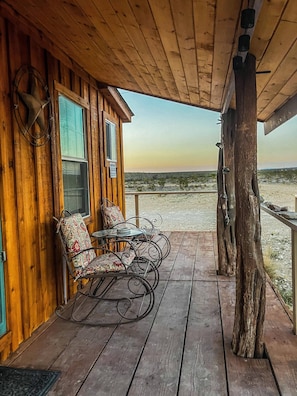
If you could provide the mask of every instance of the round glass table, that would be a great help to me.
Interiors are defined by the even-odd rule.
[[[96,231],[92,233],[92,237],[99,239],[120,238],[132,238],[141,235],[145,233],[143,230],[136,228],[131,229],[125,228],[121,228],[117,229],[108,229]]]

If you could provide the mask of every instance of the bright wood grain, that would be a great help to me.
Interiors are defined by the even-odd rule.
[[[179,101],[184,102],[189,101],[189,94],[184,73],[182,61],[179,51],[178,42],[175,28],[170,4],[170,0],[150,0],[150,6],[152,10],[161,41],[166,54],[166,59],[173,74],[175,83],[178,89]]]
[[[0,179],[1,187],[5,185],[5,189],[0,187],[0,206],[1,214],[2,240],[2,245],[6,253],[10,252],[10,258],[13,263],[18,263],[20,254],[16,238],[18,231],[18,219],[16,202],[15,198],[16,194],[16,188],[14,180],[15,165],[14,146],[14,135],[8,132],[13,129],[14,121],[7,109],[10,109],[11,102],[10,93],[10,81],[6,78],[0,78],[0,90],[2,99],[0,102],[0,114],[2,125],[2,132],[0,150],[0,158],[1,166]],[[22,328],[22,316],[20,300],[22,298],[21,289],[21,277],[19,271],[8,271],[7,261],[4,266],[7,316],[7,324],[9,329],[13,329],[13,334],[10,333],[9,344],[3,343],[2,357],[6,358],[12,349],[16,349],[23,339]],[[8,68],[9,62],[8,51],[9,43],[7,35],[7,23],[0,17],[0,28],[1,32],[0,41],[0,54],[2,61],[2,76],[8,75]],[[17,40],[17,31],[10,25],[11,40]]]
[[[214,18],[215,14],[216,1],[214,0],[205,2],[204,0],[193,0],[193,12],[195,33],[197,62],[199,90],[200,100],[201,104],[208,108],[211,106],[211,94],[212,72],[214,53],[213,54],[214,46],[215,24]]]
[[[227,112],[229,105],[236,107],[234,96],[233,57],[238,55],[238,37],[243,34],[251,34],[250,52],[257,58],[257,68],[261,71],[266,66],[271,68],[273,74],[259,76],[259,109],[257,113],[258,120],[265,121],[271,117],[275,110],[283,105],[296,94],[296,76],[289,73],[295,51],[286,54],[286,47],[292,40],[296,41],[297,9],[296,0],[257,0],[252,2],[232,0],[145,0],[140,2],[136,0],[103,0],[99,2],[81,0],[55,1],[55,7],[50,7],[48,3],[35,0],[8,0],[0,5],[4,12],[17,23],[44,48],[53,53],[63,64],[96,85],[96,81],[102,82],[108,85],[167,99],[221,112]],[[256,23],[254,28],[246,30],[240,27],[241,11],[247,7],[253,7],[256,11]],[[279,35],[282,23],[287,25],[288,34],[283,36]],[[283,87],[289,93],[283,96]]]
[[[143,1],[140,6],[138,0],[129,0],[130,5],[137,20],[140,29],[146,41],[148,49],[147,55],[151,54],[151,60],[147,59],[152,68],[151,72],[157,84],[158,89],[163,92],[163,97],[170,97],[173,91],[177,96],[177,89],[174,81],[172,72],[167,61],[165,52],[155,23],[154,18],[151,12],[149,1]]]
[[[170,2],[174,26],[183,68],[183,72],[187,85],[189,99],[191,103],[200,103],[200,91],[198,81],[198,74],[199,64],[197,67],[197,59],[195,50],[195,32],[194,23],[193,6],[192,2],[186,2],[183,0],[175,0]]]
[[[51,167],[49,165],[51,161],[51,155],[49,142],[34,150],[34,163],[36,178],[35,184],[37,205],[35,216],[37,221],[36,238],[36,269],[35,278],[32,282],[32,287],[36,289],[37,293],[36,297],[37,321],[36,328],[52,314],[52,308],[55,303],[55,291],[47,280],[55,278],[55,271],[54,266],[47,264],[54,261],[54,253],[52,248],[48,243],[48,236],[51,232],[51,222],[53,210],[53,200],[48,198],[53,196],[52,175]],[[46,75],[44,60],[44,50],[39,47],[34,41],[30,41],[31,59],[31,65],[41,72],[42,77]],[[38,203],[44,203],[39,206]]]
[[[266,53],[265,60],[259,63],[258,68],[259,70],[270,71],[275,69],[275,66],[280,64],[283,60],[284,55],[288,53],[295,42],[294,33],[296,30],[296,24],[289,22],[284,21],[280,23],[270,44],[269,48],[267,48]],[[257,79],[257,91],[260,96],[258,100],[261,100],[261,94],[268,81],[272,78],[273,74],[270,73],[261,75],[261,79]],[[283,72],[286,72],[287,64],[283,70]],[[292,72],[290,72],[288,77],[292,76]],[[296,45],[295,47],[295,56],[296,54]],[[275,48],[279,48],[276,52]]]
[[[216,3],[215,24],[215,35],[213,44],[215,49],[214,53],[211,89],[211,107],[220,108],[226,92],[228,89],[232,71],[232,58],[237,52],[237,44],[233,47],[232,43],[238,43],[237,39],[239,35],[239,31],[238,27],[239,23],[239,15],[241,8],[241,2],[236,0],[229,1],[227,7],[224,1],[220,0]],[[215,91],[222,92],[222,98],[215,94]]]
[[[37,286],[33,281],[36,274],[37,256],[37,251],[36,247],[37,239],[36,228],[37,224],[36,209],[36,202],[34,194],[35,180],[34,155],[33,147],[27,141],[20,131],[16,122],[14,121],[13,130],[15,165],[15,183],[16,193],[15,195],[17,219],[15,229],[14,238],[19,256],[18,260],[19,266],[16,274],[20,279],[20,297],[19,304],[22,299],[21,308],[21,316],[16,319],[22,323],[22,330],[21,341],[29,337],[33,331],[41,322],[38,323],[36,302],[38,299],[38,293]],[[28,42],[26,37],[16,30],[15,35],[11,35],[9,43],[10,50],[15,56],[10,60],[13,73],[14,76],[22,65],[30,63],[30,53],[28,50]],[[9,250],[7,254],[9,258]],[[12,335],[14,339],[14,331]],[[24,90],[24,87],[19,88]],[[5,228],[2,232],[5,233]],[[12,326],[16,325],[15,322]]]
[[[3,62],[3,72],[0,86],[2,97],[0,111],[4,133],[1,139],[0,158],[0,209],[2,224],[3,245],[7,258],[5,266],[5,278],[8,332],[4,342],[0,343],[0,352],[4,358],[14,350],[51,316],[57,305],[63,301],[62,268],[61,252],[55,232],[53,216],[59,216],[64,207],[62,167],[59,132],[59,115],[58,96],[60,92],[85,107],[87,146],[89,165],[90,204],[91,214],[86,222],[91,232],[102,228],[100,205],[103,196],[114,197],[123,204],[123,168],[120,164],[123,155],[122,124],[120,117],[103,95],[92,78],[83,78],[84,73],[78,74],[46,51],[31,37],[25,34],[14,24],[0,18],[1,39],[0,46]],[[51,138],[44,146],[36,147],[27,142],[20,130],[12,111],[12,83],[18,70],[22,65],[31,65],[36,68],[49,88],[53,115]],[[102,109],[111,117],[117,125],[118,137],[118,177],[112,181],[104,164],[106,155],[102,117]],[[70,280],[67,289],[70,295],[76,291],[76,284]],[[19,90],[25,91],[31,87],[19,86]],[[27,117],[24,109],[23,118]]]

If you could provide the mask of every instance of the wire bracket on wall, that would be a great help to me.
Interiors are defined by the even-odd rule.
[[[45,144],[49,141],[50,137],[52,122],[53,122],[51,100],[48,88],[39,72],[33,67],[28,65],[24,65],[17,72],[14,82],[13,93],[14,113],[19,129],[29,143],[34,146],[41,146]]]

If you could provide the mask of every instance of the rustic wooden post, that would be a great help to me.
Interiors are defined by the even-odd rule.
[[[263,356],[263,331],[265,311],[265,274],[261,244],[260,213],[260,203],[257,178],[257,131],[256,108],[256,82],[255,59],[254,55],[248,54],[243,67],[234,71],[235,79],[237,126],[235,136],[235,184],[236,206],[236,243],[237,247],[236,296],[235,316],[232,343],[233,352],[239,356],[259,358]]]
[[[230,276],[234,275],[236,264],[235,222],[235,207],[234,164],[234,143],[235,121],[235,111],[229,108],[228,112],[222,115],[221,143],[219,146],[219,154],[217,178],[218,190],[217,215],[217,229],[218,251],[218,274],[226,276]]]

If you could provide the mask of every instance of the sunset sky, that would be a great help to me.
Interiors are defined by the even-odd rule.
[[[217,169],[218,149],[215,144],[220,141],[220,134],[219,113],[214,112],[159,99],[126,91],[120,90],[121,94],[135,115],[130,123],[124,124],[124,155],[126,172],[163,172],[186,171],[213,170]],[[264,137],[264,124],[258,123],[258,168],[276,168],[297,166],[296,136],[297,132],[297,116]]]

